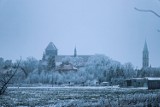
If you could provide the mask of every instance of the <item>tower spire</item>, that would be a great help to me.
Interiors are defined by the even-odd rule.
[[[149,66],[149,53],[147,43],[145,39],[145,42],[143,50],[143,64],[142,62],[143,68],[145,68]]]
[[[77,55],[77,50],[75,45],[74,52],[74,57],[78,56]]]
[[[143,51],[148,51],[148,48],[146,40],[145,41],[144,47]]]

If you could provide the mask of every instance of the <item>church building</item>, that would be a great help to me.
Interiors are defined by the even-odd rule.
[[[64,70],[68,71],[73,69],[74,70],[76,69],[75,66],[71,65],[70,63],[67,65],[63,63],[63,61],[66,57],[75,58],[75,59],[78,58],[76,59],[80,58],[84,61],[82,62],[87,62],[88,58],[92,55],[77,55],[77,51],[76,47],[74,48],[73,55],[60,55],[58,54],[58,50],[54,44],[53,42],[50,42],[46,48],[44,53],[43,56],[42,61],[41,61],[43,66],[47,66],[47,65],[51,58],[53,58],[55,59],[50,61],[55,61],[50,63],[55,64],[56,68],[61,69],[62,69],[63,66],[63,71],[66,71]],[[66,68],[68,69],[65,69]]]

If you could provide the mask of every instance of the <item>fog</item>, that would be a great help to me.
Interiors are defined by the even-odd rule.
[[[151,0],[117,0],[99,0],[101,1],[93,0],[37,0],[0,0],[0,56],[6,59],[10,59],[14,60],[19,59],[20,55],[24,59],[29,56],[32,56],[40,60],[44,51],[49,42],[51,41],[55,44],[58,49],[58,54],[68,55],[72,55],[74,50],[75,45],[77,48],[77,54],[81,55],[104,54],[108,56],[113,59],[117,60],[123,63],[127,62],[131,62],[136,67],[142,67],[142,52],[145,40],[147,41],[150,55],[150,64],[153,66],[160,66],[160,41],[160,33],[156,30],[160,28],[160,19],[154,15],[150,13],[145,13],[137,11],[133,8],[135,7],[143,9],[151,9],[160,14],[160,2],[157,0],[149,1]]]

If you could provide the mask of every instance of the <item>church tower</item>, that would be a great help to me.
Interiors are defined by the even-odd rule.
[[[76,47],[75,45],[74,52],[74,57],[77,57],[77,52]]]
[[[58,54],[58,50],[54,44],[53,42],[50,42],[46,48],[45,50],[45,54],[48,56],[57,56]]]
[[[143,52],[143,65],[142,63],[143,67],[144,68],[150,67],[149,66],[149,53],[147,45],[147,44],[146,40],[144,45]]]

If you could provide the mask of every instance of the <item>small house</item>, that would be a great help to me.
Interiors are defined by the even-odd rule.
[[[126,79],[124,85],[124,86],[131,87],[146,87],[147,86],[147,82],[146,78],[132,78],[130,79]]]
[[[151,89],[160,89],[160,78],[150,77],[147,77],[143,78],[136,78],[126,79],[124,85],[124,86],[129,87],[146,87],[150,90]]]
[[[160,89],[160,78],[147,78],[148,82],[147,81],[148,87],[148,89]]]
[[[61,72],[66,71],[75,71],[79,70],[70,63],[63,63],[58,66],[56,68],[57,71],[63,71]]]

